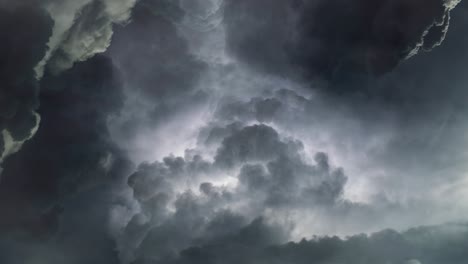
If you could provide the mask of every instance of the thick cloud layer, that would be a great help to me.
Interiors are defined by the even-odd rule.
[[[42,91],[40,97],[42,105],[39,110],[43,120],[36,136],[26,143],[21,152],[6,159],[0,189],[2,218],[0,224],[2,251],[0,259],[8,258],[6,263],[26,263],[39,260],[51,263],[62,263],[66,259],[67,263],[115,263],[117,259],[114,242],[108,233],[108,211],[119,185],[131,170],[131,166],[111,140],[106,125],[107,116],[118,110],[122,103],[121,85],[118,74],[109,58],[98,56],[86,62],[78,64],[58,77],[48,75],[41,81]],[[24,252],[19,256],[8,253],[18,251]]]
[[[140,0],[18,1],[0,0],[0,36],[0,75],[5,85],[0,86],[0,149],[3,169],[0,184],[0,263],[180,263],[331,263],[460,264],[466,262],[466,224],[467,197],[466,162],[468,155],[466,93],[466,2],[444,0],[414,1],[323,0],[308,1],[220,0],[198,1]]]
[[[276,53],[283,48],[274,41],[277,31],[289,23],[279,22],[256,23],[265,10],[259,1],[227,3],[226,10],[227,44],[233,57],[254,66],[255,71],[246,70],[236,63],[225,65],[209,62],[210,73],[221,78],[213,83],[202,79],[204,85],[222,86],[224,98],[215,102],[217,108],[201,130],[195,149],[186,151],[185,157],[169,156],[158,162],[141,165],[138,171],[130,177],[129,183],[138,205],[128,223],[123,222],[121,231],[116,234],[123,262],[148,263],[194,263],[243,262],[304,263],[312,260],[326,262],[349,260],[356,262],[435,263],[439,260],[459,262],[465,257],[438,247],[433,256],[419,253],[424,246],[412,244],[405,250],[398,248],[390,253],[381,248],[361,246],[363,259],[347,256],[347,246],[353,248],[353,242],[336,238],[328,254],[302,256],[294,251],[290,255],[280,250],[273,257],[264,252],[270,244],[281,244],[289,240],[317,234],[338,234],[375,230],[389,225],[399,229],[423,223],[438,223],[453,219],[464,219],[459,213],[464,203],[452,203],[458,195],[448,194],[436,183],[443,181],[437,168],[453,165],[452,161],[443,159],[439,154],[432,155],[424,146],[428,144],[446,145],[443,152],[451,151],[456,159],[464,160],[464,152],[456,150],[451,144],[461,140],[460,135],[435,143],[429,143],[433,131],[440,127],[444,114],[437,115],[438,109],[430,95],[419,94],[420,88],[437,93],[437,87],[430,85],[404,90],[412,82],[398,74],[413,62],[420,70],[430,64],[423,62],[430,54],[414,58],[386,76],[368,80],[360,89],[361,80],[342,87],[331,81],[330,89],[346,88],[359,93],[337,95],[323,90],[309,92],[299,91],[314,85],[295,82],[289,70],[291,66]],[[422,14],[415,26],[419,33],[404,40],[416,48],[428,26],[448,13],[442,2],[434,2],[434,14]],[[252,29],[250,37],[260,39],[262,49],[238,44],[231,34],[241,34]],[[325,154],[320,152],[312,158],[319,148],[329,151],[332,158],[352,167],[352,176],[333,167]],[[403,243],[405,234],[384,231],[385,249]],[[388,71],[411,53],[406,54],[392,46],[387,48],[396,54],[394,63],[384,65]],[[455,182],[463,182],[464,175],[454,167],[444,172]],[[254,7],[232,11],[230,5],[259,6],[258,14],[249,16]],[[250,244],[237,233],[253,232],[258,240]],[[230,28],[232,16],[250,25]],[[317,245],[310,242],[311,251],[330,240],[317,238]],[[297,11],[284,7],[280,7],[271,15]],[[117,207],[114,214],[120,217],[129,210]],[[361,238],[369,245],[376,244],[373,236]],[[438,119],[431,121],[424,117],[424,112],[436,115]],[[440,36],[432,45],[429,38],[424,40],[428,48],[446,36]],[[449,97],[439,97],[445,106],[451,103]],[[326,68],[321,68],[320,77],[327,79]],[[462,118],[449,126],[464,126]],[[357,67],[351,74],[368,74]],[[262,73],[277,73],[276,77],[266,77]],[[355,34],[368,37],[357,28]],[[376,91],[366,92],[373,84]],[[368,93],[360,97],[359,89]],[[257,228],[268,231],[258,234]],[[256,30],[256,26],[269,29]],[[343,69],[343,74],[349,73],[348,69]],[[227,224],[221,228],[219,222]],[[441,53],[448,52],[441,47]],[[263,234],[270,237],[263,240]]]
[[[359,264],[384,263],[413,264],[436,264],[440,263],[457,264],[465,263],[467,257],[466,252],[467,234],[467,226],[458,224],[430,227],[415,228],[402,233],[391,230],[382,231],[368,236],[364,235],[351,236],[344,240],[337,237],[316,238],[311,240],[303,240],[298,243],[290,243],[279,246],[271,244],[276,242],[274,237],[270,237],[275,232],[258,220],[257,220],[235,233],[209,242],[203,246],[190,248],[182,252],[180,258],[174,261],[158,262],[153,263],[281,263],[290,263],[294,264],[307,263],[336,263]]]
[[[177,5],[170,1],[140,1],[135,7],[132,14],[132,19],[129,24],[117,27],[112,44],[106,54],[112,58],[123,75],[126,98],[121,114],[110,121],[111,132],[115,140],[125,149],[132,153],[145,152],[133,155],[138,162],[145,160],[151,155],[152,145],[147,142],[148,138],[158,138],[161,142],[166,135],[161,130],[162,125],[169,127],[173,120],[178,118],[183,119],[192,112],[198,112],[193,108],[206,104],[208,95],[203,88],[198,86],[201,77],[206,69],[206,64],[190,52],[188,40],[184,38],[179,30],[178,25],[186,13]],[[158,148],[164,148],[160,144]]]
[[[349,1],[284,1],[272,4],[267,1],[227,1],[225,21],[228,33],[228,45],[232,53],[251,65],[265,72],[286,75],[299,71],[303,77],[336,81],[346,80],[369,74],[381,74],[392,70],[405,58],[412,56],[422,49],[430,50],[442,42],[449,27],[450,11],[460,1],[444,1],[440,0],[422,1],[403,1],[398,0],[376,1],[359,0]]]
[[[134,0],[112,1],[89,0],[79,1],[52,1],[38,2],[33,0],[20,3],[5,0],[0,3],[0,9],[2,13],[1,30],[4,40],[1,47],[2,75],[2,87],[0,99],[2,107],[0,125],[1,134],[0,161],[10,154],[19,150],[24,142],[32,137],[40,123],[40,117],[34,112],[39,106],[37,80],[41,78],[46,68],[55,73],[71,68],[75,62],[87,60],[94,55],[105,51],[109,45],[113,31],[113,23],[123,23],[129,18],[130,12],[135,2]]]
[[[37,99],[38,88],[33,69],[36,64],[41,60],[45,53],[47,40],[51,33],[52,21],[44,11],[25,6],[18,6],[0,5],[0,32],[2,40],[0,46],[0,77],[1,81],[0,90],[0,162],[7,156],[12,153],[17,151],[23,142],[32,136],[39,122],[39,118],[35,112],[39,103]],[[29,21],[23,20],[27,17]]]
[[[300,142],[280,138],[273,128],[263,125],[254,125],[245,127],[224,138],[212,162],[197,154],[195,150],[187,150],[186,157],[167,156],[163,161],[150,164],[142,164],[136,173],[130,176],[129,185],[133,190],[134,199],[138,202],[140,210],[125,227],[123,233],[118,235],[123,261],[130,261],[134,259],[161,258],[168,254],[174,254],[188,246],[197,245],[197,241],[231,232],[233,228],[239,228],[255,218],[270,215],[274,220],[274,214],[278,214],[278,221],[287,221],[283,210],[287,212],[297,209],[314,210],[318,207],[326,207],[340,202],[346,181],[346,177],[341,169],[335,169],[330,166],[327,155],[319,152],[315,157],[314,165],[303,160],[301,154],[302,146]],[[219,226],[224,224],[235,225],[231,228]],[[226,179],[226,173],[233,175],[230,179]],[[283,240],[287,237],[284,229]]]

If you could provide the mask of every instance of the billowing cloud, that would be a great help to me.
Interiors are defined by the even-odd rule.
[[[39,77],[43,75],[43,71],[47,69],[54,73],[57,73],[72,67],[74,63],[87,60],[97,53],[105,52],[110,44],[113,32],[113,25],[126,22],[130,17],[132,8],[137,0],[119,0],[115,1],[99,0],[59,1],[53,1],[43,3],[45,9],[48,10],[55,23],[52,35],[48,43],[49,49],[47,54],[42,60],[36,68],[36,72]]]
[[[161,259],[168,255],[173,255],[185,248],[212,237],[224,235],[240,228],[248,222],[260,217],[278,213],[281,221],[286,221],[281,211],[298,208],[302,210],[312,210],[316,207],[339,203],[346,181],[346,177],[341,169],[335,169],[330,166],[327,156],[323,153],[318,153],[315,158],[315,164],[310,164],[301,159],[301,143],[281,138],[273,128],[263,125],[254,125],[245,127],[224,139],[213,162],[197,154],[195,150],[188,150],[185,157],[168,156],[160,162],[140,165],[138,171],[129,177],[129,185],[133,191],[133,196],[139,205],[139,211],[124,227],[123,231],[116,234],[122,260],[127,263],[137,259]],[[226,166],[241,168],[232,172],[232,176],[227,178]],[[287,237],[287,229],[280,232],[283,242]],[[275,222],[274,217],[266,220]],[[229,225],[225,227],[216,225]]]
[[[446,187],[434,183],[442,181],[436,168],[452,164],[453,160],[441,160],[441,156],[427,152],[423,138],[425,129],[441,127],[438,121],[431,122],[423,116],[429,112],[438,119],[437,108],[426,95],[413,90],[392,93],[390,82],[406,64],[389,75],[359,88],[359,82],[336,88],[348,88],[358,92],[354,95],[329,93],[316,87],[308,91],[312,85],[291,81],[290,73],[272,77],[259,73],[257,64],[254,71],[244,69],[242,64],[215,65],[208,63],[209,70],[221,79],[214,82],[220,94],[225,96],[215,101],[215,110],[203,121],[195,150],[188,149],[182,157],[168,155],[159,161],[142,164],[128,182],[134,194],[126,198],[138,204],[132,210],[118,205],[113,214],[123,220],[122,213],[131,211],[132,218],[120,223],[122,228],[116,234],[121,259],[125,262],[144,263],[198,263],[227,261],[253,263],[257,261],[302,263],[314,260],[326,263],[346,259],[356,262],[435,263],[440,259],[449,260],[463,257],[439,248],[431,255],[423,255],[419,251],[427,245],[403,244],[411,249],[406,251],[398,247],[408,239],[406,232],[386,231],[372,235],[344,238],[316,238],[302,243],[310,245],[310,251],[336,240],[327,255],[312,254],[295,259],[296,251],[289,254],[281,249],[302,244],[282,244],[291,239],[295,240],[315,234],[345,234],[374,231],[390,226],[402,230],[411,226],[463,218],[456,211],[463,207],[462,203],[450,204],[454,197],[444,191]],[[235,59],[250,63],[266,64],[277,59],[267,48],[259,50],[253,47],[245,59],[242,54],[232,53]],[[385,241],[381,248],[359,245],[364,259],[348,257],[346,247],[353,248],[355,239],[362,238],[366,245],[376,244],[380,237]],[[229,34],[240,34],[255,27],[269,27],[270,23],[245,22],[252,26],[239,27],[231,33],[228,24],[228,45],[236,45]],[[454,167],[450,171],[451,179],[458,182],[463,181],[464,175]],[[260,246],[258,251],[255,243],[241,237],[245,234],[255,234]],[[358,93],[374,84],[376,91],[372,94],[363,96]],[[423,54],[408,62],[423,66],[425,58]],[[402,78],[395,81],[398,91],[410,83]],[[447,147],[444,152],[453,149],[454,156],[463,160],[463,152]],[[272,256],[262,255],[264,251],[279,250]],[[417,107],[407,106],[407,102],[423,102]],[[424,86],[431,93],[438,90],[436,86]],[[245,15],[255,9],[246,9],[236,13]],[[263,6],[257,0],[244,5]],[[273,12],[289,12],[287,8],[280,7]],[[447,239],[457,241],[454,235],[448,231]],[[437,98],[446,105],[450,101],[445,97]],[[380,249],[396,247],[390,254]],[[252,34],[251,38],[260,37],[266,41],[265,35]],[[253,15],[253,21],[264,19],[259,15]],[[167,136],[170,142],[176,143],[175,137]],[[288,24],[278,23],[275,30]],[[184,120],[187,128],[194,123]],[[341,169],[334,164],[344,166],[346,173]],[[212,83],[202,80],[209,88]],[[420,35],[414,38],[415,43],[420,40]],[[290,66],[279,62],[279,67]],[[448,52],[442,48],[434,51]],[[421,26],[421,35],[426,28]],[[284,69],[273,69],[278,73]]]
[[[0,27],[2,31],[0,74],[6,84],[0,87],[0,157],[3,168],[0,184],[0,261],[4,263],[125,263],[129,264],[238,263],[324,263],[461,264],[465,261],[467,191],[466,166],[468,141],[466,76],[466,3],[458,1],[343,0],[317,1],[214,0],[204,1],[136,0],[22,1],[0,0]]]

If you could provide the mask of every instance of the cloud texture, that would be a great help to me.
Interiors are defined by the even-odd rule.
[[[228,34],[228,45],[232,53],[246,61],[250,65],[270,73],[294,75],[299,71],[299,77],[337,81],[367,74],[381,74],[391,71],[403,60],[416,54],[420,50],[430,50],[441,43],[444,39],[449,26],[450,12],[460,1],[410,1],[390,0],[377,2],[364,0],[348,1],[305,1],[297,0],[271,4],[267,1],[226,1],[226,23]]]
[[[3,168],[0,183],[0,262],[8,264],[24,263],[175,264],[215,263],[460,264],[467,261],[467,194],[468,125],[466,78],[468,10],[464,1],[435,0],[421,1],[320,0],[308,1],[222,0],[196,1],[142,0],[18,1],[0,0],[0,159]]]

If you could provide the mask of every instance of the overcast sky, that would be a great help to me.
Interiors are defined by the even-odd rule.
[[[0,0],[0,264],[199,264],[306,264],[460,264],[468,262],[468,88],[468,4],[459,0],[127,0]]]

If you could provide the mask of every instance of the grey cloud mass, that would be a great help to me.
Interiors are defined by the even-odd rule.
[[[245,127],[224,139],[213,162],[208,161],[193,150],[187,150],[186,157],[169,156],[158,162],[151,164],[141,164],[137,172],[129,177],[129,185],[133,190],[133,196],[140,205],[140,212],[134,215],[119,238],[123,259],[128,261],[151,258],[157,259],[172,255],[185,248],[213,236],[220,236],[229,233],[231,229],[216,228],[219,220],[222,225],[228,224],[238,228],[257,218],[277,211],[282,215],[282,210],[291,211],[297,208],[305,210],[313,210],[317,207],[326,206],[340,202],[346,178],[342,170],[330,167],[326,153],[318,153],[315,157],[315,164],[306,163],[300,156],[301,144],[290,140],[282,141],[274,129],[263,124]],[[241,167],[234,177],[239,183],[236,187],[222,182],[227,167]],[[285,241],[287,229],[280,232]],[[213,232],[214,228],[219,231]]]
[[[113,24],[124,23],[129,19],[132,8],[136,1],[134,0],[116,0],[118,1],[98,0],[60,1],[55,1],[51,0],[44,3],[44,8],[49,12],[55,23],[52,36],[49,40],[48,45],[49,49],[47,54],[40,63],[36,66],[36,72],[39,77],[43,75],[44,70],[49,70],[55,73],[71,68],[75,62],[84,61],[90,58],[95,54],[105,52],[110,44],[113,32]]]
[[[3,16],[2,31],[5,36],[2,60],[5,77],[12,79],[6,82],[2,91],[2,117],[2,152],[0,160],[20,149],[25,140],[30,139],[39,125],[40,117],[34,111],[38,107],[36,79],[40,79],[43,75],[46,67],[53,72],[57,72],[71,68],[75,62],[82,61],[90,58],[97,53],[104,52],[110,44],[113,23],[124,23],[128,18],[135,1],[87,1],[27,1],[20,3],[5,0],[1,2]],[[25,22],[23,18],[29,18],[30,22]],[[7,88],[14,85],[19,88]],[[16,34],[10,38],[8,34]],[[9,123],[4,127],[3,123]]]
[[[170,123],[174,116],[186,115],[194,105],[201,105],[207,102],[207,95],[203,87],[198,87],[199,80],[206,69],[206,63],[198,59],[190,52],[188,42],[181,34],[177,27],[184,15],[184,11],[171,1],[140,1],[133,10],[131,23],[116,27],[112,43],[107,52],[121,72],[125,83],[126,100],[121,115],[117,116],[110,121],[110,125],[113,136],[122,147],[132,152],[139,148],[147,148],[147,142],[140,143],[141,136],[147,134],[158,134],[157,128],[166,123]],[[143,161],[140,157],[139,162]]]
[[[425,263],[431,264],[442,263],[458,264],[466,262],[466,243],[467,236],[466,225],[457,224],[431,227],[423,227],[412,229],[401,233],[391,230],[387,230],[369,235],[358,235],[349,237],[344,240],[337,237],[318,238],[277,246],[270,244],[275,242],[274,237],[269,237],[274,231],[268,229],[262,222],[257,220],[234,234],[212,241],[201,247],[193,247],[183,251],[179,259],[167,263],[298,263],[308,263],[312,260],[316,263],[347,263],[351,264],[390,263],[406,264]]]
[[[458,0],[345,0],[281,1],[251,0],[28,0],[24,1],[0,0],[0,264],[48,263],[151,264],[241,263],[306,264],[460,264],[468,262],[467,195],[468,126],[467,85],[468,37],[467,2]]]
[[[27,5],[11,6],[6,5],[5,8],[0,8],[1,16],[0,31],[2,41],[0,55],[0,74],[2,81],[0,92],[0,129],[1,133],[0,140],[0,162],[7,156],[16,151],[24,141],[31,137],[39,122],[39,118],[35,112],[39,103],[37,98],[38,86],[33,69],[36,64],[42,59],[47,49],[46,45],[48,38],[51,34],[51,28],[53,23],[46,13],[46,12],[29,7]],[[23,17],[29,17],[30,22],[24,21]]]
[[[51,263],[84,263],[114,263],[119,259],[114,251],[115,243],[108,232],[108,211],[120,183],[124,184],[126,176],[131,172],[132,166],[125,156],[110,139],[106,126],[106,116],[118,110],[121,104],[121,88],[118,74],[111,61],[107,58],[100,56],[78,64],[58,77],[47,75],[42,79],[40,96],[41,106],[38,111],[43,118],[37,133],[32,139],[24,144],[22,151],[6,159],[0,187],[0,204],[3,214],[0,224],[2,251],[0,259],[9,263],[22,263],[39,260]],[[22,252],[19,256],[10,252]],[[84,118],[87,122],[77,122]]]
[[[229,50],[248,64],[264,72],[295,76],[299,71],[299,76],[311,79],[323,79],[336,82],[346,81],[371,75],[382,74],[392,70],[404,59],[415,54],[421,49],[428,50],[442,43],[449,26],[450,12],[459,1],[406,1],[392,0],[375,2],[366,0],[348,1],[303,1],[299,0],[270,3],[266,1],[226,1],[226,24]]]

